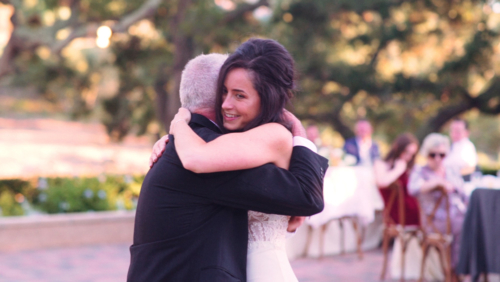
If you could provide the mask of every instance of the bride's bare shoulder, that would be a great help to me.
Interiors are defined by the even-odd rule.
[[[247,133],[252,135],[250,136],[253,140],[257,140],[266,144],[275,150],[282,151],[286,152],[291,150],[293,146],[293,140],[291,132],[282,125],[277,123],[267,123],[254,128],[246,132]]]
[[[259,126],[252,129],[255,133],[261,134],[267,136],[273,137],[275,139],[284,139],[291,140],[292,138],[292,133],[286,128],[282,125],[278,123],[267,123]]]

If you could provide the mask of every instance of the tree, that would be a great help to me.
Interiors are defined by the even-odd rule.
[[[189,59],[203,52],[225,52],[233,42],[237,42],[259,30],[261,26],[250,13],[258,8],[269,5],[267,0],[260,0],[250,4],[243,1],[234,1],[234,7],[221,8],[212,1],[179,0],[163,3],[159,0],[137,1],[118,0],[107,2],[92,0],[69,0],[65,1],[45,0],[34,1],[34,5],[27,5],[26,1],[2,0],[3,3],[11,4],[15,9],[11,20],[15,28],[0,60],[0,78],[11,75],[18,85],[34,84],[42,95],[56,102],[61,99],[71,99],[75,119],[91,112],[93,104],[86,101],[95,101],[97,93],[89,94],[96,83],[103,77],[103,72],[118,69],[119,87],[114,95],[100,99],[104,111],[103,122],[113,140],[121,140],[134,126],[138,134],[144,133],[155,118],[168,130],[168,122],[180,106],[178,91],[182,69]],[[63,50],[78,38],[95,38],[101,25],[110,27],[110,48],[103,58],[94,52],[85,52],[84,67],[79,70],[76,63],[69,61]],[[139,31],[138,25],[148,29],[146,33]]]
[[[286,46],[296,58],[301,77],[302,90],[297,95],[296,109],[301,117],[332,124],[345,138],[354,135],[350,126],[356,118],[367,117],[379,124],[385,124],[382,130],[392,137],[403,131],[414,131],[421,139],[430,132],[437,131],[450,119],[472,109],[476,109],[483,113],[495,115],[500,113],[499,87],[500,80],[497,75],[499,62],[499,50],[493,46],[497,44],[499,24],[489,6],[483,1],[449,1],[433,0],[405,1],[401,0],[349,1],[304,0],[284,2],[279,8],[270,27],[270,33]]]
[[[136,1],[114,0],[110,2],[94,0],[0,0],[16,7],[12,20],[14,30],[0,60],[0,79],[11,78],[16,85],[34,85],[45,98],[51,101],[70,101],[73,118],[78,118],[97,112],[103,112],[102,119],[114,140],[119,140],[132,130],[140,135],[156,124],[168,131],[168,123],[179,107],[178,90],[182,69],[188,60],[201,53],[233,51],[238,44],[252,36],[263,36],[276,39],[290,51],[296,60],[300,87],[293,106],[300,118],[331,124],[345,139],[353,135],[351,128],[356,118],[367,117],[377,125],[377,129],[392,138],[402,131],[416,132],[420,139],[430,132],[437,131],[453,117],[472,110],[491,115],[500,114],[499,41],[499,20],[485,1],[477,0],[365,0],[359,1],[337,0],[277,0],[270,3],[266,0],[178,0],[162,2],[158,0]],[[80,39],[96,37],[97,29],[103,25],[111,28],[110,47],[97,52],[94,47],[80,50],[79,61],[75,60],[72,45]],[[273,16],[267,21],[257,20],[252,12],[264,6],[273,9]],[[112,73],[120,83],[110,94],[96,86],[109,80]]]

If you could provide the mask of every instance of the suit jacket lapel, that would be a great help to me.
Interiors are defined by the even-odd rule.
[[[218,133],[222,133],[220,129],[210,120],[204,116],[199,114],[192,113],[190,123],[196,124],[203,127],[206,127]]]

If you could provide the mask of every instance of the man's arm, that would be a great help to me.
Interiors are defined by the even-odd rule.
[[[173,143],[168,143],[166,155],[152,168],[170,176],[168,181],[157,181],[156,185],[160,185],[166,188],[207,198],[217,204],[230,207],[276,214],[308,216],[321,212],[324,206],[323,197],[323,181],[324,173],[327,168],[327,160],[301,145],[294,147],[289,170],[282,169],[270,164],[247,170],[225,172],[205,174],[198,174],[185,170],[180,162],[173,159],[168,161],[175,161],[176,166],[162,167],[165,163],[164,157],[168,158],[169,147]]]
[[[327,160],[306,147],[308,145],[315,148],[314,144],[305,138],[305,132],[299,120],[289,113],[286,113],[292,122],[292,132],[294,136],[294,147],[292,153],[289,170],[281,169],[274,165],[270,164],[247,170],[223,172],[206,174],[196,174],[183,168],[175,150],[175,142],[173,136],[167,147],[165,156],[153,169],[158,170],[162,173],[168,173],[168,181],[157,181],[156,183],[168,189],[172,189],[205,197],[218,204],[238,208],[278,214],[307,216],[320,212],[323,208],[323,183],[324,173],[328,166]],[[221,135],[206,128],[197,128],[197,133],[206,141],[213,140]],[[166,162],[171,163],[165,167]]]

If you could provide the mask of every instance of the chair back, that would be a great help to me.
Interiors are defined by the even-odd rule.
[[[451,228],[450,205],[449,197],[448,194],[443,186],[438,186],[431,190],[436,192],[440,194],[436,201],[431,211],[426,211],[420,207],[420,200],[419,203],[419,209],[421,212],[421,217],[425,218],[425,222],[424,230],[432,230],[432,233],[436,234],[444,238],[451,235],[452,231]],[[434,224],[434,219],[438,210],[440,206],[443,201],[445,202],[446,224],[446,232],[444,233],[439,230]],[[428,231],[425,233],[429,233]]]
[[[385,207],[384,206],[383,215],[384,222],[386,226],[393,225],[398,225],[392,218],[390,214],[395,205],[396,201],[398,204],[398,213],[399,225],[405,226],[405,209],[404,192],[402,186],[397,180],[389,185],[386,189],[391,191],[389,198]]]

